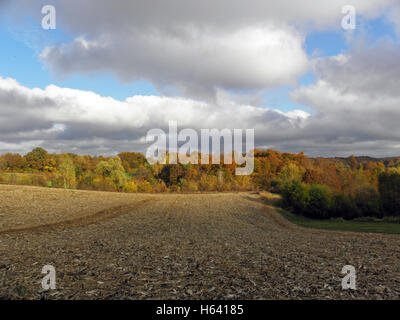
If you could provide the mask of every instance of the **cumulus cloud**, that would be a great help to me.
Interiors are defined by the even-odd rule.
[[[257,146],[295,152],[304,151],[311,156],[363,154],[377,156],[400,154],[399,149],[400,130],[397,121],[400,117],[400,73],[399,64],[400,50],[397,42],[381,41],[372,46],[359,42],[349,51],[339,56],[309,60],[304,50],[304,40],[310,30],[329,30],[341,28],[342,7],[348,4],[348,0],[282,0],[278,2],[257,0],[183,1],[178,0],[154,1],[111,1],[106,0],[66,1],[55,0],[51,2],[56,6],[58,27],[72,35],[73,40],[44,48],[40,58],[56,76],[103,71],[112,72],[123,81],[149,80],[163,93],[171,86],[181,92],[182,97],[153,96],[134,96],[122,101],[91,92],[58,87],[51,85],[43,89],[32,89],[21,86],[16,80],[0,78],[0,151],[14,151],[25,152],[35,146],[40,145],[52,151],[111,154],[121,151],[145,151],[144,137],[149,129],[158,128],[166,130],[170,119],[177,121],[180,128],[232,128],[255,128]],[[296,89],[291,96],[295,101],[312,109],[311,114],[300,110],[285,112],[258,107],[261,90],[295,84],[298,78],[310,68],[315,72],[316,82]],[[397,0],[352,0],[358,14],[368,18],[376,18],[386,14],[399,26],[400,6]],[[19,19],[27,14],[42,18],[40,10],[48,1],[19,0],[17,10],[11,1],[2,1],[8,6],[3,10]]]
[[[183,1],[177,0],[155,1],[89,0],[84,2],[75,0],[67,1],[53,0],[52,4],[56,6],[58,25],[76,37],[73,41],[46,48],[40,57],[54,74],[61,77],[75,73],[87,73],[101,70],[112,72],[123,81],[147,80],[151,82],[162,92],[168,92],[165,88],[173,87],[186,96],[203,98],[214,97],[217,89],[238,90],[251,89],[255,91],[294,83],[308,69],[308,61],[304,48],[304,38],[307,30],[341,28],[342,7],[348,4],[348,0],[305,0],[301,1],[283,0],[276,2],[257,0]],[[358,13],[368,17],[378,17],[394,0],[352,0]],[[15,15],[21,17],[27,13],[41,19],[40,8],[48,2],[20,0]]]
[[[345,55],[319,59],[315,63],[314,70],[318,79],[316,83],[300,88],[292,93],[292,97],[295,101],[308,105],[314,109],[314,113],[302,134],[305,137],[315,136],[314,141],[320,141],[320,149],[329,148],[332,155],[340,149],[343,153],[350,154],[355,152],[373,155],[398,155],[400,151],[399,147],[400,129],[398,122],[400,118],[400,94],[399,90],[400,70],[398,62],[400,57],[400,47],[395,42],[379,42],[373,47],[369,47],[364,44],[357,46]],[[309,144],[308,149],[313,145]]]
[[[105,71],[115,72],[124,81],[129,82],[141,79],[148,79],[160,87],[171,85],[189,92],[207,92],[214,93],[215,88],[234,89],[259,89],[287,84],[295,84],[296,78],[307,70],[308,59],[303,50],[303,39],[297,32],[288,28],[284,29],[271,25],[244,28],[231,33],[204,31],[192,28],[183,35],[166,35],[158,31],[146,33],[133,32],[128,35],[115,35],[91,41],[80,38],[75,39],[72,43],[57,47],[46,48],[40,58],[58,74],[69,74],[78,72]]]
[[[218,91],[215,102],[204,102],[188,98],[159,96],[133,96],[123,101],[101,96],[93,92],[58,87],[51,85],[43,89],[28,89],[12,79],[0,78],[0,151],[26,151],[33,146],[40,145],[54,151],[100,154],[114,154],[119,151],[145,151],[144,137],[149,129],[160,128],[167,132],[169,119],[177,121],[180,129],[191,128],[198,130],[202,128],[235,128],[242,129],[255,128],[256,147],[278,149],[284,151],[298,152],[303,151],[312,156],[347,156],[354,153],[375,156],[391,156],[400,154],[400,128],[398,124],[400,117],[400,93],[398,89],[400,74],[397,61],[400,56],[400,47],[396,42],[380,41],[372,47],[361,43],[347,53],[332,57],[316,59],[312,67],[317,79],[315,83],[297,89],[291,94],[294,101],[312,108],[312,114],[299,110],[285,112],[267,109],[237,102],[223,91]]]
[[[152,0],[147,1],[135,0],[128,1],[118,0],[111,2],[107,0],[87,0],[83,2],[76,0],[65,1],[61,0],[52,0],[51,4],[55,6],[58,12],[59,22],[73,33],[82,33],[92,36],[111,32],[118,33],[128,33],[134,30],[148,30],[152,29],[163,30],[168,33],[179,32],[191,26],[195,26],[225,30],[235,30],[244,26],[259,24],[268,21],[291,23],[298,26],[323,29],[330,28],[340,29],[341,25],[342,11],[343,6],[351,4],[346,0],[304,0],[300,1],[286,0],[276,1],[250,0],[246,1],[238,0],[205,0],[201,1],[193,0],[184,1],[178,0],[166,0],[162,1]],[[356,8],[358,13],[368,18],[374,18],[380,16],[388,7],[397,4],[398,0],[354,0],[350,3]],[[19,0],[17,6],[21,14],[27,12],[41,19],[40,8],[50,3],[46,0],[38,0],[33,3],[31,0]],[[12,0],[2,0],[11,4]]]
[[[122,102],[109,97],[104,97],[92,92],[58,87],[51,85],[43,89],[28,89],[12,79],[0,78],[0,105],[2,106],[0,116],[0,151],[18,150],[22,148],[25,153],[32,145],[39,144],[54,151],[105,154],[113,154],[123,150],[132,151],[144,151],[146,147],[144,138],[150,129],[160,128],[168,132],[168,120],[177,121],[179,128],[192,128],[196,130],[216,128],[246,129],[253,128],[269,141],[281,139],[283,133],[301,127],[301,123],[307,119],[308,114],[302,111],[285,113],[237,103],[222,95],[213,103],[200,102],[192,99],[154,96],[133,96]]]
[[[234,101],[222,91],[218,91],[215,103],[200,101],[188,98],[157,96],[133,96],[123,101],[101,96],[93,92],[49,86],[44,89],[30,89],[18,84],[16,80],[0,78],[0,151],[27,151],[35,145],[41,145],[55,151],[101,154],[112,154],[124,150],[145,151],[144,137],[149,129],[160,128],[167,132],[169,119],[177,121],[180,129],[191,128],[198,130],[202,128],[255,128],[256,147],[272,148],[294,152],[303,151],[312,156],[326,156],[360,154],[375,156],[390,156],[399,154],[400,128],[398,124],[400,117],[400,94],[397,89],[400,79],[400,72],[397,62],[400,52],[398,44],[391,42],[379,42],[373,47],[357,46],[344,55],[317,59],[313,67],[317,79],[315,83],[299,88],[292,93],[292,97],[296,102],[312,107],[312,114],[299,110],[285,112],[267,109]]]

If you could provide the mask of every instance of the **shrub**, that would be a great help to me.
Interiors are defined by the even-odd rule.
[[[283,186],[281,182],[278,178],[274,177],[276,178],[272,178],[270,184],[270,191],[272,192],[279,193],[283,192],[284,184]]]
[[[296,212],[294,213],[304,214],[307,208],[309,199],[308,192],[308,188],[297,180],[294,180],[287,182],[283,185],[282,190],[282,195],[283,205],[291,208]]]
[[[252,190],[252,184],[250,178],[250,176],[244,175],[240,176],[236,176],[234,180],[235,186],[236,186],[236,190],[245,191]]]
[[[100,178],[96,175],[92,173],[84,173],[78,184],[78,189],[93,190],[97,189],[95,187],[100,180]]]
[[[42,175],[32,175],[32,185],[46,187],[48,186],[46,176]]]
[[[366,187],[358,189],[354,198],[358,213],[358,216],[366,216],[370,217],[374,216],[377,217],[381,217],[380,206],[380,200],[378,192],[374,188],[370,187]]]
[[[149,181],[145,180],[142,180],[138,182],[138,191],[141,192],[152,192],[152,187]]]
[[[215,191],[217,187],[218,183],[218,181],[217,177],[212,175],[208,175],[202,174],[198,184],[199,190],[204,191]]]
[[[138,191],[138,187],[136,183],[133,181],[129,181],[125,183],[123,187],[123,191],[131,193],[134,193]]]
[[[117,191],[117,187],[116,186],[112,180],[108,178],[104,179],[97,179],[93,180],[93,182],[94,190],[111,191]]]
[[[181,187],[176,185],[171,185],[170,187],[169,185],[169,190],[172,192],[181,192]]]
[[[400,173],[398,169],[394,169],[394,168],[380,174],[378,179],[379,183],[379,190],[381,198],[381,204],[382,214],[392,216],[396,215],[400,215]]]
[[[332,196],[331,192],[328,187],[321,185],[311,185],[308,190],[308,198],[305,215],[311,218],[322,219],[329,218],[332,205]]]
[[[196,182],[191,180],[182,179],[182,184],[181,182],[182,190],[182,191],[187,192],[194,192],[198,191],[198,186]]]
[[[350,219],[356,218],[357,214],[357,208],[352,198],[341,193],[342,194],[335,195],[333,199],[333,203],[331,212],[331,216],[334,217],[342,217],[349,220]]]
[[[154,192],[159,193],[167,192],[168,190],[168,189],[166,185],[163,180],[159,180],[154,184],[153,188],[152,186]]]

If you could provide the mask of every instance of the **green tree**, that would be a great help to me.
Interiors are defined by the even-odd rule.
[[[385,172],[381,173],[378,180],[379,184],[379,191],[381,199],[382,214],[387,215],[395,216],[400,215],[400,170],[396,168],[391,168]]]
[[[357,208],[353,199],[349,196],[342,193],[341,193],[334,196],[332,205],[331,216],[334,217],[342,217],[349,220],[354,218],[357,217]]]
[[[117,156],[106,161],[101,161],[96,165],[95,172],[99,175],[105,180],[112,182],[118,190],[122,190],[127,181],[127,179],[124,168],[122,165],[121,159]]]
[[[282,189],[282,194],[283,204],[287,207],[289,207],[293,209],[295,213],[304,214],[307,208],[309,200],[308,187],[297,180],[293,180],[285,183]]]
[[[380,207],[380,198],[378,192],[373,188],[369,186],[359,188],[356,192],[354,201],[358,212],[357,216],[372,216],[379,217],[381,216]]]
[[[315,185],[311,185],[308,191],[308,201],[306,209],[306,215],[311,218],[322,219],[329,218],[332,205],[332,196],[331,192],[327,186],[313,184]]]

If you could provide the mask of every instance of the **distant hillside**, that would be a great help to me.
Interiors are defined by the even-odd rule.
[[[395,164],[400,164],[400,157],[389,157],[377,158],[366,156],[355,156],[353,157],[351,156],[346,158],[344,157],[318,157],[313,159],[319,159],[332,160],[339,161],[345,164],[350,164],[352,158],[353,158],[359,163],[365,163],[372,162],[376,163],[380,162],[384,164],[387,167],[392,167],[397,165]]]

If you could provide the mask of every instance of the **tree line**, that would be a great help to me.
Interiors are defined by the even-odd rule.
[[[0,156],[0,183],[32,185],[61,188],[126,192],[190,192],[257,191],[266,190],[281,194],[285,206],[294,212],[312,218],[321,218],[342,217],[346,219],[368,216],[379,217],[400,215],[400,158],[383,159],[359,158],[352,156],[348,158],[309,158],[303,154],[283,153],[273,150],[254,150],[254,172],[249,176],[235,176],[236,164],[192,164],[149,164],[143,154],[135,152],[122,152],[113,157],[48,153],[44,148],[36,148],[24,155],[7,153]]]

